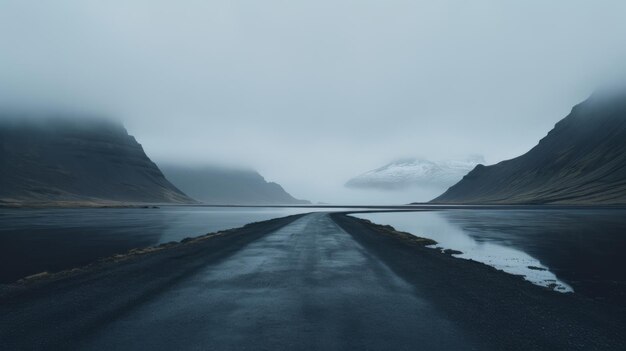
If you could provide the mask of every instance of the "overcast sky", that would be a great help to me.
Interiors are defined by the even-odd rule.
[[[342,184],[349,178],[398,158],[416,156],[436,160],[482,154],[489,164],[519,155],[533,146],[562,117],[600,85],[623,74],[626,57],[626,1],[527,0],[523,1],[391,1],[343,0],[287,1],[178,1],[0,0],[0,107],[17,107],[84,110],[121,119],[156,162],[227,163],[256,168],[269,180],[277,181],[296,197],[325,202],[401,201],[406,199],[345,189]]]

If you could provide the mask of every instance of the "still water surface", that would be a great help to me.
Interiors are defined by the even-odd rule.
[[[107,209],[0,209],[0,283],[8,283],[29,275],[45,271],[53,272],[84,265],[104,257],[126,252],[131,249],[152,246],[221,230],[239,227],[251,222],[261,221],[299,213],[329,210],[317,208],[291,208],[187,207],[165,206],[157,209],[131,208]]]
[[[354,215],[382,224],[390,224],[400,230],[436,240],[439,247],[453,249],[464,252],[458,256],[483,262],[510,273],[523,275],[531,282],[544,286],[554,284],[559,291],[572,291],[626,306],[626,209],[509,210],[468,210],[372,213]],[[45,271],[53,272],[87,264],[97,259],[139,247],[146,247],[221,230],[243,226],[247,223],[312,211],[339,211],[343,209],[311,208],[230,208],[208,207],[166,207],[156,209],[0,209],[0,283],[12,282],[25,276]]]
[[[355,216],[368,219],[380,224],[389,224],[399,230],[436,240],[439,247],[461,251],[458,257],[479,261],[513,274],[524,275],[526,279],[536,284],[546,286],[553,284],[557,291],[582,293],[597,299],[603,299],[626,305],[626,209],[575,209],[543,210],[458,210],[415,212],[401,212],[357,214]]]

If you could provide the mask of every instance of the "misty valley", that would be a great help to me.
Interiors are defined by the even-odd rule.
[[[626,350],[626,20],[626,2],[445,0],[367,2],[353,0],[301,2],[190,1],[160,2],[141,0],[99,2],[67,0],[36,2],[0,1],[0,351],[39,350],[427,350],[582,350]]]
[[[259,334],[278,349],[302,348],[313,339],[322,341],[312,349],[335,348],[335,341],[347,342],[350,348],[394,349],[423,343],[429,349],[543,349],[547,344],[583,350],[600,343],[610,350],[625,346],[626,283],[621,256],[626,249],[626,94],[598,92],[577,106],[526,154],[487,167],[480,156],[436,162],[417,158],[400,160],[352,178],[343,184],[349,191],[428,196],[433,200],[390,204],[371,202],[330,204],[298,199],[248,166],[154,162],[140,143],[117,121],[76,116],[9,115],[0,121],[0,342],[7,349],[30,349],[34,344],[46,349],[173,349],[181,337],[186,348],[247,349]],[[320,334],[336,335],[322,340],[303,332],[328,325]],[[343,336],[333,334],[347,325],[353,326]]]
[[[430,194],[432,202],[416,201],[411,204],[312,205],[311,201],[297,199],[276,182],[269,182],[251,168],[217,165],[157,164],[122,124],[107,119],[72,116],[9,116],[0,121],[0,255],[1,343],[11,349],[29,348],[35,344],[56,348],[102,349],[171,348],[183,334],[188,346],[213,345],[218,349],[244,346],[258,333],[281,348],[310,342],[299,328],[332,322],[330,332],[344,323],[334,313],[347,314],[359,321],[374,321],[339,338],[351,345],[374,345],[376,349],[387,349],[386,336],[397,337],[393,348],[425,342],[428,348],[541,348],[554,342],[584,349],[600,341],[611,348],[624,342],[621,331],[626,324],[626,283],[621,256],[626,248],[626,105],[621,95],[598,93],[576,107],[527,154],[486,167],[481,156],[437,162],[420,159],[400,160],[348,180],[344,186],[353,191],[414,194]],[[242,324],[239,315],[252,313],[262,320]],[[430,320],[431,334],[413,333]],[[280,336],[273,334],[271,324],[285,325]],[[59,308],[76,310],[73,316],[59,315]],[[376,300],[381,311],[361,308]],[[127,317],[101,320],[113,311]],[[502,302],[485,309],[482,303],[496,300]],[[403,314],[395,310],[395,303],[408,307]],[[158,331],[149,344],[137,343]],[[67,331],[56,332],[56,324],[67,325]],[[533,337],[518,340],[520,331]],[[344,306],[357,296],[358,305]],[[313,348],[335,348],[324,343]],[[423,340],[434,332],[439,338]],[[220,306],[236,303],[225,311]],[[258,308],[276,305],[271,311]],[[418,301],[429,301],[428,309]],[[8,327],[18,321],[19,329]]]

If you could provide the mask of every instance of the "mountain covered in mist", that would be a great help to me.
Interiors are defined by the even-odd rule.
[[[132,203],[189,203],[193,201],[169,182],[154,163],[146,155],[142,147],[125,129],[121,124],[104,120],[90,119],[50,118],[40,119],[0,116],[0,204],[16,205],[107,204]]]
[[[476,156],[463,160],[450,160],[437,162],[421,159],[408,159],[396,161],[379,168],[372,170],[351,179],[346,183],[346,187],[367,189],[394,190],[400,190],[415,187],[431,187],[445,189],[458,181],[478,164],[483,161],[482,157]]]
[[[608,95],[596,94],[573,108],[570,114],[556,124],[554,128],[537,145],[524,155],[490,166],[479,165],[459,182],[431,202],[438,203],[511,203],[600,204],[626,204],[626,94],[613,94]]]
[[[267,182],[258,172],[251,170],[234,169],[215,166],[193,167],[186,167],[170,165],[166,165],[161,167],[167,178],[188,195],[206,204],[219,205],[280,205],[309,204],[309,201],[296,199],[284,190],[279,184],[272,182]]]

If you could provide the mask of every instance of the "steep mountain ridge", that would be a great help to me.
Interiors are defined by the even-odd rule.
[[[5,204],[26,205],[30,204],[87,203],[189,203],[194,202],[174,186],[165,178],[157,166],[148,158],[140,144],[129,134],[121,124],[101,119],[76,119],[59,117],[39,119],[13,117],[5,118],[0,121],[0,202]]]
[[[541,203],[571,204],[626,204],[626,94],[595,94],[584,102],[574,107],[569,115],[557,123],[553,129],[532,149],[524,155],[490,166],[479,165],[461,180],[431,202],[438,203]]]

